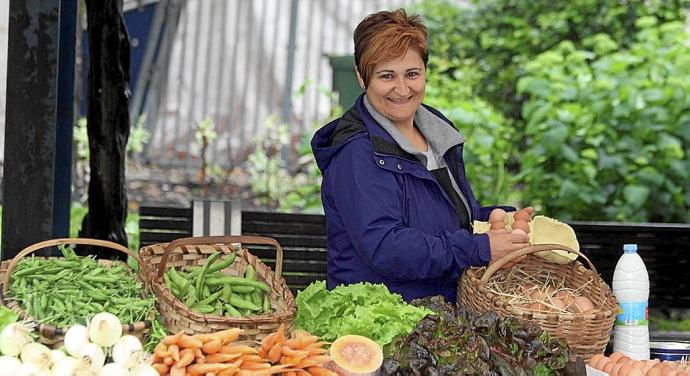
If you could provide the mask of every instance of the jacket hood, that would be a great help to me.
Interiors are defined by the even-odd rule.
[[[365,136],[366,130],[355,106],[352,106],[341,118],[333,120],[318,130],[315,134],[311,141],[311,146],[318,166],[323,173],[332,159],[344,145],[357,136]],[[361,96],[357,101],[361,101]]]

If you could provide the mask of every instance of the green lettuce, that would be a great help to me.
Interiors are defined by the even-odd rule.
[[[419,321],[434,311],[421,307],[416,307],[405,303],[400,295],[389,292],[385,285],[381,284],[361,283],[339,286],[328,292],[325,281],[316,281],[303,290],[299,292],[296,298],[297,308],[297,315],[295,321],[295,327],[303,329],[328,341],[332,341],[344,335],[361,335],[372,339],[382,347],[391,342],[397,335],[407,335],[412,332]]]

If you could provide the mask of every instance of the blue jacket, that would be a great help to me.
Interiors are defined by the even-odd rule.
[[[328,288],[365,281],[384,284],[393,292],[401,294],[406,301],[422,297],[442,294],[449,301],[456,302],[457,280],[468,266],[486,265],[490,259],[489,239],[486,234],[472,234],[471,224],[474,219],[486,221],[493,207],[481,208],[474,196],[465,174],[461,144],[449,149],[444,156],[448,169],[470,207],[470,214],[465,205],[460,205],[449,180],[440,178],[431,172],[415,157],[404,151],[382,127],[369,114],[360,95],[354,106],[339,118],[318,129],[311,143],[317,163],[323,174],[321,194],[328,227]],[[451,122],[433,108],[425,107],[453,127]]]

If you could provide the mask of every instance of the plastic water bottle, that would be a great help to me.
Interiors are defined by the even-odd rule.
[[[637,244],[624,244],[624,251],[615,268],[612,285],[614,294],[619,304],[618,314],[615,321],[613,350],[624,354],[635,360],[648,360],[650,355],[648,320],[649,277],[645,264],[637,252]]]

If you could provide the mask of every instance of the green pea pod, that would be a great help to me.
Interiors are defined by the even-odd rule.
[[[237,309],[230,304],[225,304],[224,306],[225,310],[225,315],[227,316],[236,317],[240,317],[243,315]]]
[[[232,252],[229,256],[224,259],[221,259],[208,269],[208,273],[211,273],[218,272],[230,266],[235,261],[236,257],[236,253]]]
[[[231,285],[226,283],[226,284],[223,285],[222,293],[222,297],[225,302],[228,302],[230,298],[232,295],[232,289]]]
[[[211,294],[206,298],[198,302],[199,305],[206,305],[211,304],[216,302],[223,292],[223,290],[219,290]]]
[[[255,290],[249,294],[250,300],[253,303],[258,306],[262,306],[262,299],[260,293],[260,292]]]
[[[201,272],[197,277],[195,287],[196,294],[198,299],[201,299],[205,277],[209,267],[221,256],[221,252],[216,252],[209,257],[206,263],[205,263]]]
[[[228,303],[238,308],[246,309],[254,311],[259,311],[263,308],[261,307],[256,305],[250,301],[244,300],[233,294],[229,300]]]
[[[271,304],[269,294],[264,294],[263,297],[262,308],[262,312],[267,313],[271,310]]]
[[[269,292],[270,288],[267,284],[263,282],[250,280],[242,277],[234,276],[227,276],[217,278],[213,278],[208,281],[207,285],[216,286],[220,286],[228,283],[233,286],[233,291],[235,291],[235,286],[248,286],[253,288],[257,288]],[[252,292],[248,290],[244,292]]]
[[[197,304],[192,307],[192,310],[204,314],[209,314],[215,311],[215,307],[210,305],[205,305]]]
[[[247,264],[247,269],[245,271],[245,278],[249,280],[255,280],[255,271],[254,267],[250,264],[248,266]]]

